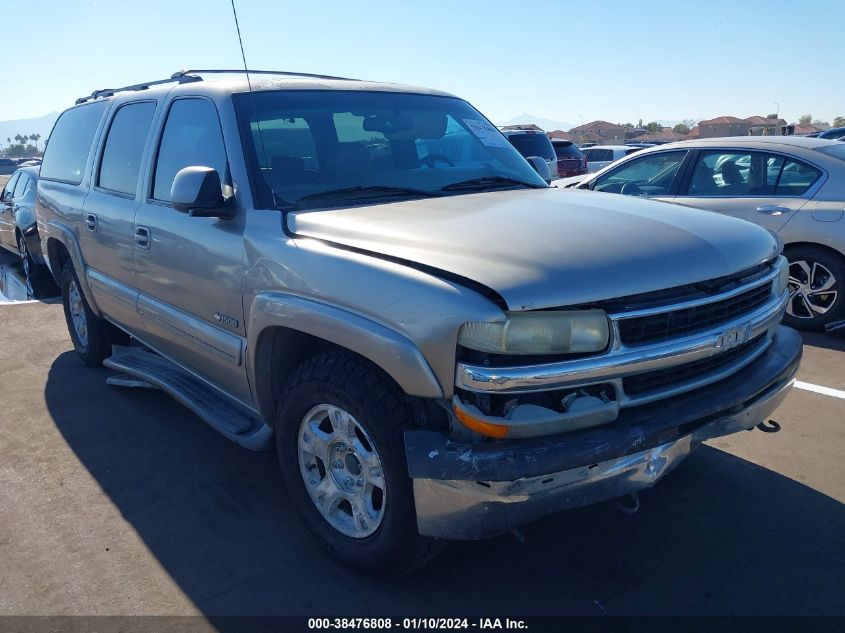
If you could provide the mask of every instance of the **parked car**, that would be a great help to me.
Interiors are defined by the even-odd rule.
[[[41,163],[41,159],[37,158],[33,159],[27,159],[20,162],[18,164],[19,167],[38,167]]]
[[[817,138],[823,139],[838,140],[845,140],[845,127],[840,127],[838,128],[832,128],[822,132],[818,133]]]
[[[36,188],[39,173],[37,167],[23,167],[14,172],[0,194],[0,246],[20,257],[28,296],[31,299],[35,294],[33,281],[46,270],[46,263],[41,250],[41,245],[37,228],[35,210]]]
[[[18,165],[16,161],[12,159],[6,158],[0,158],[0,175],[10,175],[17,169]]]
[[[761,136],[720,138],[682,142],[643,151],[589,177],[573,178],[557,186],[642,196],[707,209],[753,222],[777,234],[785,245],[785,254],[790,262],[790,301],[785,322],[793,327],[818,330],[845,317],[845,157],[845,146],[836,141],[795,136]]]
[[[552,145],[557,157],[557,165],[555,174],[559,177],[566,177],[575,176],[587,173],[587,164],[586,157],[577,147],[572,141],[560,139],[551,139]]]
[[[171,393],[224,436],[250,449],[273,446],[293,506],[323,546],[345,563],[378,574],[403,573],[431,558],[447,539],[488,538],[550,513],[632,493],[653,485],[706,439],[754,428],[782,402],[792,386],[803,346],[797,332],[779,325],[788,296],[785,261],[772,234],[748,223],[692,209],[668,213],[664,204],[549,188],[499,131],[467,102],[443,92],[391,84],[276,73],[249,84],[243,75],[184,70],[165,81],[94,93],[60,115],[49,140],[38,185],[37,214],[50,268],[60,285],[70,338],[81,362],[126,373]],[[469,146],[439,155],[433,142],[448,138],[443,147]]]
[[[640,147],[625,145],[610,145],[606,146],[596,146],[583,150],[587,160],[587,168],[589,173],[593,173],[598,171],[610,164],[630,154],[640,151]]]
[[[558,173],[557,160],[557,156],[550,140],[545,132],[529,129],[505,129],[500,131],[524,158],[529,159],[532,157],[540,157],[545,161],[548,167],[550,176],[549,180]]]

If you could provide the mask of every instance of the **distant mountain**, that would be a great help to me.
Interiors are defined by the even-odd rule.
[[[52,127],[59,114],[58,112],[54,112],[35,118],[0,121],[0,145],[4,146],[8,145],[6,139],[11,138],[14,144],[14,136],[18,134],[26,135],[33,134],[40,134],[39,146],[43,147],[44,143],[52,130]]]
[[[576,126],[571,123],[544,118],[525,113],[502,122],[497,123],[500,125],[512,125],[532,123],[537,125],[547,132],[558,130],[562,130],[567,131]]]

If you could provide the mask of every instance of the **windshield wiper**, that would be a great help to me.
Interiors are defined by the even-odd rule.
[[[516,179],[500,176],[489,176],[460,181],[442,187],[440,191],[454,191],[464,189],[484,189],[493,186],[520,186],[532,188],[545,188],[545,186],[537,185]]]
[[[298,199],[297,203],[327,201],[337,199],[360,199],[399,196],[430,197],[436,197],[440,195],[438,192],[412,188],[376,185],[356,186],[329,190],[307,195]]]

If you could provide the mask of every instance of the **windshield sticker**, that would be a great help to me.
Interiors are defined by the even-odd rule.
[[[462,119],[467,127],[480,141],[484,146],[491,147],[508,147],[509,143],[499,131],[492,125],[486,121],[473,119]]]

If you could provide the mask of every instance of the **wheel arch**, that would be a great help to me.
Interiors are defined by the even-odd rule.
[[[76,271],[81,289],[94,315],[100,316],[101,312],[90,289],[85,271],[84,261],[80,247],[72,232],[62,226],[56,225],[51,225],[51,231],[57,233],[57,237],[52,235],[46,239],[46,259],[51,273],[57,285],[61,286],[61,274],[65,265],[70,261]]]
[[[432,399],[443,399],[443,391],[421,351],[406,337],[378,323],[339,308],[308,299],[280,293],[267,293],[257,296],[250,311],[247,366],[257,405],[265,421],[274,425],[281,387],[295,368],[309,358],[329,350],[343,350],[359,356],[381,369],[406,395]]]
[[[804,241],[797,241],[793,242],[788,242],[784,243],[784,254],[786,255],[790,250],[794,250],[800,248],[807,248],[820,250],[824,251],[837,258],[845,265],[845,254],[833,247],[828,245],[816,242]]]

